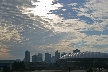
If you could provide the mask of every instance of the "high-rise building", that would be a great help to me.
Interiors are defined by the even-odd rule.
[[[30,53],[27,49],[27,51],[25,51],[25,57],[24,61],[26,62],[30,62]]]
[[[60,57],[60,52],[58,52],[58,49],[55,53],[55,61],[57,61]]]
[[[55,63],[55,56],[52,56],[51,59],[51,63]]]
[[[45,62],[47,63],[51,63],[51,53],[50,55],[47,51],[47,53],[45,53]]]
[[[43,61],[42,54],[43,53],[38,53],[38,55],[36,55],[36,54],[32,56],[32,62],[42,62]]]
[[[61,54],[61,57],[67,54],[64,52]]]
[[[43,60],[43,58],[42,53],[38,53],[38,62],[42,62]]]
[[[36,54],[32,56],[32,62],[37,62],[37,55]]]
[[[51,63],[51,54],[49,54],[49,63]]]
[[[76,53],[81,51],[77,49],[72,51],[74,52],[72,53]]]

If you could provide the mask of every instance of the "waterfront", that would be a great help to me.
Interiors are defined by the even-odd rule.
[[[32,71],[35,72],[70,72],[68,71],[57,70],[43,70],[41,71]],[[72,70],[74,71],[70,71],[73,72],[86,72],[86,70]]]
[[[34,71],[22,71],[25,72],[69,72],[67,69],[67,71],[59,70],[36,70]],[[70,72],[88,72],[85,70],[71,70]],[[100,72],[107,72],[108,72],[108,70],[106,69],[105,69]],[[98,72],[100,71],[92,71],[94,72]],[[13,72],[17,72],[19,71],[15,71]],[[21,72],[20,70],[19,72]]]
[[[34,71],[22,71],[25,72],[70,72],[68,71],[58,70],[38,70]],[[86,72],[86,70],[72,70],[74,71],[69,71],[71,72]]]

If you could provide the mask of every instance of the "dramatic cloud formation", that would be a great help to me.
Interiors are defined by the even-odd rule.
[[[0,3],[0,58],[8,59],[15,58],[20,58],[20,56],[23,60],[25,50],[30,50],[32,54],[31,55],[36,53],[39,52],[43,52],[43,53],[47,52],[54,53],[54,51],[58,50],[62,52],[64,51],[67,52],[72,52],[72,50],[77,48],[81,50],[82,51],[93,51],[104,52],[108,52],[108,8],[107,10],[108,5],[108,1],[106,0],[65,0],[47,0],[47,2],[46,2],[43,0],[1,0]]]

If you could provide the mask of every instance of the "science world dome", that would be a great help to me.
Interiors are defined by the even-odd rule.
[[[76,53],[70,53],[65,55],[60,58],[61,59],[76,58],[108,58],[108,53],[95,52],[78,52]]]

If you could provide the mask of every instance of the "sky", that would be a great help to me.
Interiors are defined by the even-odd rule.
[[[108,0],[45,0],[0,0],[0,59],[23,59],[24,57],[24,53],[27,49],[31,52],[31,56],[40,52],[40,53],[44,53],[48,52],[52,54],[52,56],[57,49],[61,52],[65,52],[70,53],[75,49],[79,49],[82,51],[86,51],[99,52],[108,53],[108,5]]]

